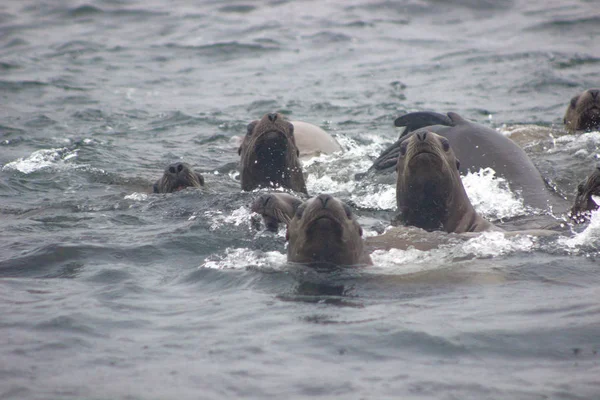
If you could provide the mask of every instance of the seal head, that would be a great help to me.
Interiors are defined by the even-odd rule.
[[[563,121],[567,130],[572,132],[581,130],[586,131],[600,130],[600,89],[589,89],[572,98],[565,114]]]
[[[425,129],[419,129],[413,133],[401,143],[397,165],[397,180],[396,195],[399,218],[404,224],[418,227],[430,231],[441,229],[450,232],[460,233],[486,230],[493,228],[492,224],[480,217],[475,211],[466,193],[458,171],[460,164],[453,151],[448,140],[443,137]]]
[[[270,113],[263,116],[261,120],[251,122],[247,128],[247,133],[238,151],[241,158],[240,162],[241,174],[241,190],[250,191],[258,187],[281,187],[291,189],[298,192],[307,193],[306,187],[299,158],[299,151],[294,140],[294,126],[279,113]]]
[[[329,266],[350,266],[364,264],[371,264],[370,257],[365,253],[361,227],[356,220],[349,206],[338,199],[326,194],[322,194],[306,201],[299,206],[294,216],[289,223],[286,237],[289,242],[288,249],[288,261],[298,263]]]
[[[204,184],[204,179],[202,175],[195,172],[189,164],[181,162],[177,162],[169,165],[165,168],[163,176],[153,185],[153,189],[154,193],[169,193],[181,190],[188,187],[202,187]]]
[[[592,196],[600,196],[600,165],[598,165],[591,174],[578,185],[577,194],[573,205],[570,211],[570,218],[579,223],[588,221],[589,212],[599,209],[599,205],[593,200]]]
[[[265,193],[256,198],[251,205],[251,210],[261,215],[265,224],[267,230],[277,232],[279,224],[282,223],[288,225],[295,213],[297,208],[302,204],[302,201],[293,196],[286,193]]]

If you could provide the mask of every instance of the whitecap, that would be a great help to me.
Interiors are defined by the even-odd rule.
[[[25,174],[29,174],[38,171],[49,168],[59,168],[66,165],[66,162],[77,157],[77,149],[73,150],[66,148],[57,148],[53,149],[44,149],[35,151],[31,155],[6,164],[1,168],[5,171],[10,170],[15,170]]]
[[[286,263],[287,255],[275,251],[265,252],[244,248],[227,248],[224,255],[213,255],[205,260],[203,264],[198,268],[227,269],[239,269],[251,266],[274,268],[278,268]]]

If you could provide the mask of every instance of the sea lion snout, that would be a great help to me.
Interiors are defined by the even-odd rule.
[[[598,96],[600,92],[600,90],[596,89],[592,89],[588,91],[590,92],[589,93],[594,100],[598,99]]]
[[[184,167],[183,163],[177,162],[179,163],[174,163],[168,166],[168,171],[173,174],[178,174],[182,172],[184,168]]]
[[[427,131],[419,131],[421,132],[416,132],[415,135],[418,140],[422,142],[426,141],[427,137]]]
[[[327,194],[322,194],[318,196],[318,200],[319,199],[321,203],[323,208],[327,208],[327,204],[332,198],[333,197]]]
[[[277,117],[277,113],[270,113],[266,116],[268,116],[268,118],[271,122],[275,122],[276,121],[278,116]]]

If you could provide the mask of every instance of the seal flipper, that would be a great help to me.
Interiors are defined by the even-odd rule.
[[[415,130],[429,126],[435,125],[454,126],[455,124],[454,120],[450,117],[450,113],[447,115],[426,111],[421,112],[414,112],[403,115],[399,117],[393,122],[396,127],[405,127],[404,131],[400,137],[403,137]]]
[[[462,124],[469,123],[469,121],[463,118],[463,117],[456,113],[452,112],[448,112],[448,117],[451,123],[449,126],[454,126]]]

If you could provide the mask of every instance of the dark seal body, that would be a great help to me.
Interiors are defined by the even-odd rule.
[[[566,111],[563,121],[565,125],[565,129],[571,132],[578,131],[589,131],[600,130],[600,89],[589,89],[572,98]]]
[[[290,189],[298,192],[307,193],[306,186],[299,158],[299,151],[295,143],[294,134],[294,126],[280,114],[272,113],[265,115],[261,120],[251,122],[247,128],[247,133],[238,151],[240,155],[241,184],[242,190],[249,191],[261,187],[280,187]]]
[[[153,186],[154,193],[169,193],[189,187],[202,187],[204,184],[204,177],[199,173],[195,172],[189,164],[180,162],[179,162],[168,165],[165,169],[163,175]]]
[[[592,196],[600,196],[600,166],[597,166],[591,174],[578,185],[576,198],[570,212],[571,219],[578,223],[586,222],[589,218],[590,212],[598,209],[599,205],[594,200]]]
[[[458,171],[459,163],[451,147],[448,139],[424,129],[420,129],[411,134],[401,145],[397,165],[397,180],[396,195],[399,218],[405,225],[415,226],[429,231],[440,230],[457,233],[493,230],[497,228],[476,213],[466,193]]]
[[[370,257],[365,250],[361,227],[356,220],[349,206],[338,199],[326,194],[322,194],[306,201],[298,207],[294,216],[288,224],[287,238],[289,242],[288,249],[288,262],[325,266],[351,266],[372,264]]]
[[[540,173],[523,149],[509,138],[494,130],[479,124],[468,121],[455,113],[450,113],[446,115],[430,112],[418,112],[407,114],[396,119],[395,125],[407,127],[400,139],[384,152],[374,163],[370,170],[389,170],[395,166],[401,144],[413,130],[424,128],[448,139],[456,156],[461,162],[462,170],[476,172],[483,168],[492,168],[498,176],[505,178],[508,182],[511,189],[520,193],[526,205],[541,209],[547,209],[549,205],[562,205],[562,201],[548,189]]]

